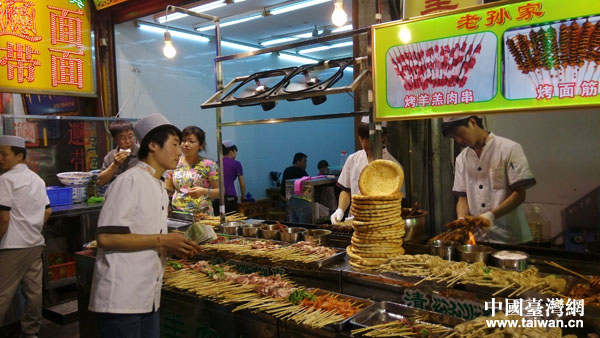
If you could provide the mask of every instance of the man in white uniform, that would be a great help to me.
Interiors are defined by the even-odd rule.
[[[138,154],[140,162],[134,167],[124,172],[110,185],[107,196],[99,217],[97,235],[98,249],[95,266],[90,301],[89,310],[98,313],[100,337],[158,338],[160,333],[158,312],[166,254],[169,251],[183,257],[188,255],[198,247],[197,243],[186,239],[182,235],[174,233],[167,234],[167,212],[169,199],[161,176],[166,169],[175,169],[181,153],[180,148],[181,132],[160,114],[152,114],[139,121],[134,128],[138,140],[142,140]]]
[[[492,242],[515,244],[529,242],[532,238],[521,204],[526,199],[526,190],[537,183],[530,169],[522,147],[516,142],[493,134],[483,128],[482,121],[477,115],[443,118],[442,131],[444,136],[451,137],[458,143],[465,147],[456,159],[453,193],[459,197],[456,208],[458,218],[470,215],[483,217],[490,226],[486,232],[476,233],[476,240],[488,240]]]
[[[42,262],[41,258],[44,239],[42,232],[43,226],[51,214],[50,203],[44,182],[37,174],[30,170],[24,162],[26,155],[25,142],[23,138],[14,136],[0,136],[0,167],[7,171],[0,176],[0,323],[2,322],[13,297],[20,283],[26,300],[25,312],[21,322],[21,337],[37,337],[41,325],[42,313]]]
[[[368,117],[362,119],[357,129],[359,141],[363,149],[351,154],[346,161],[338,179],[337,185],[341,190],[338,202],[338,209],[331,215],[330,219],[332,224],[337,224],[343,220],[345,211],[351,203],[351,195],[361,194],[358,184],[359,178],[363,168],[367,166],[369,162],[374,160],[370,154],[369,123]],[[388,152],[386,148],[382,148],[382,159],[393,161],[399,164],[399,162]],[[384,128],[383,133],[383,137],[387,136]],[[401,189],[404,190],[404,184]]]

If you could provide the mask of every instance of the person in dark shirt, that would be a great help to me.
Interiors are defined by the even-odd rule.
[[[309,175],[306,171],[307,163],[307,155],[303,153],[296,153],[293,158],[293,165],[285,169],[282,176],[281,186],[281,190],[280,194],[285,200],[285,192],[286,190],[285,185],[285,181],[291,179],[295,179],[303,177]]]

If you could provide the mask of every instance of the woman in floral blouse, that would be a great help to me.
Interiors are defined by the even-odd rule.
[[[212,200],[219,198],[219,186],[218,167],[215,162],[199,155],[200,151],[205,150],[205,133],[201,128],[194,126],[189,126],[182,130],[183,137],[181,145],[183,155],[181,157],[175,170],[168,172],[166,186],[169,193],[173,192],[172,199],[172,206],[174,209],[197,214],[204,214],[213,215]]]

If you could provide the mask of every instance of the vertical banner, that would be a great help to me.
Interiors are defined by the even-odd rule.
[[[87,0],[10,0],[0,2],[0,92],[10,92],[40,94],[60,94],[80,96],[95,96],[95,87],[93,75],[91,31],[90,24],[90,9]]]
[[[404,18],[409,18],[441,12],[444,11],[473,6],[481,4],[481,0],[404,0]]]
[[[372,26],[373,76],[375,99],[375,116],[378,120],[423,118],[459,114],[518,111],[600,105],[599,87],[600,81],[600,1],[570,0],[568,6],[561,0],[539,0],[535,1],[508,1],[449,12],[446,16],[437,15],[411,20],[399,21]]]

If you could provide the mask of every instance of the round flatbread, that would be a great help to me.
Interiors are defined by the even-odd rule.
[[[355,220],[353,220],[353,224],[354,228],[361,227],[368,227],[366,228],[375,227],[381,227],[390,226],[396,224],[402,224],[402,227],[405,223],[402,218],[394,218],[388,220],[388,219],[381,221],[371,221],[367,222]]]
[[[378,215],[376,216],[382,215],[397,214],[401,216],[401,212],[400,208],[396,208],[368,209],[362,208],[364,209],[356,208],[354,206],[350,208],[352,215],[356,216],[359,215]]]
[[[357,201],[358,203],[363,202],[368,202],[395,201],[401,201],[403,195],[399,192],[391,194],[387,195],[370,195],[358,194],[352,195],[352,202]]]
[[[361,194],[369,196],[374,196],[399,194],[401,188],[404,180],[404,174],[400,165],[395,162],[387,160],[375,160],[368,164],[361,172],[358,183]]]

